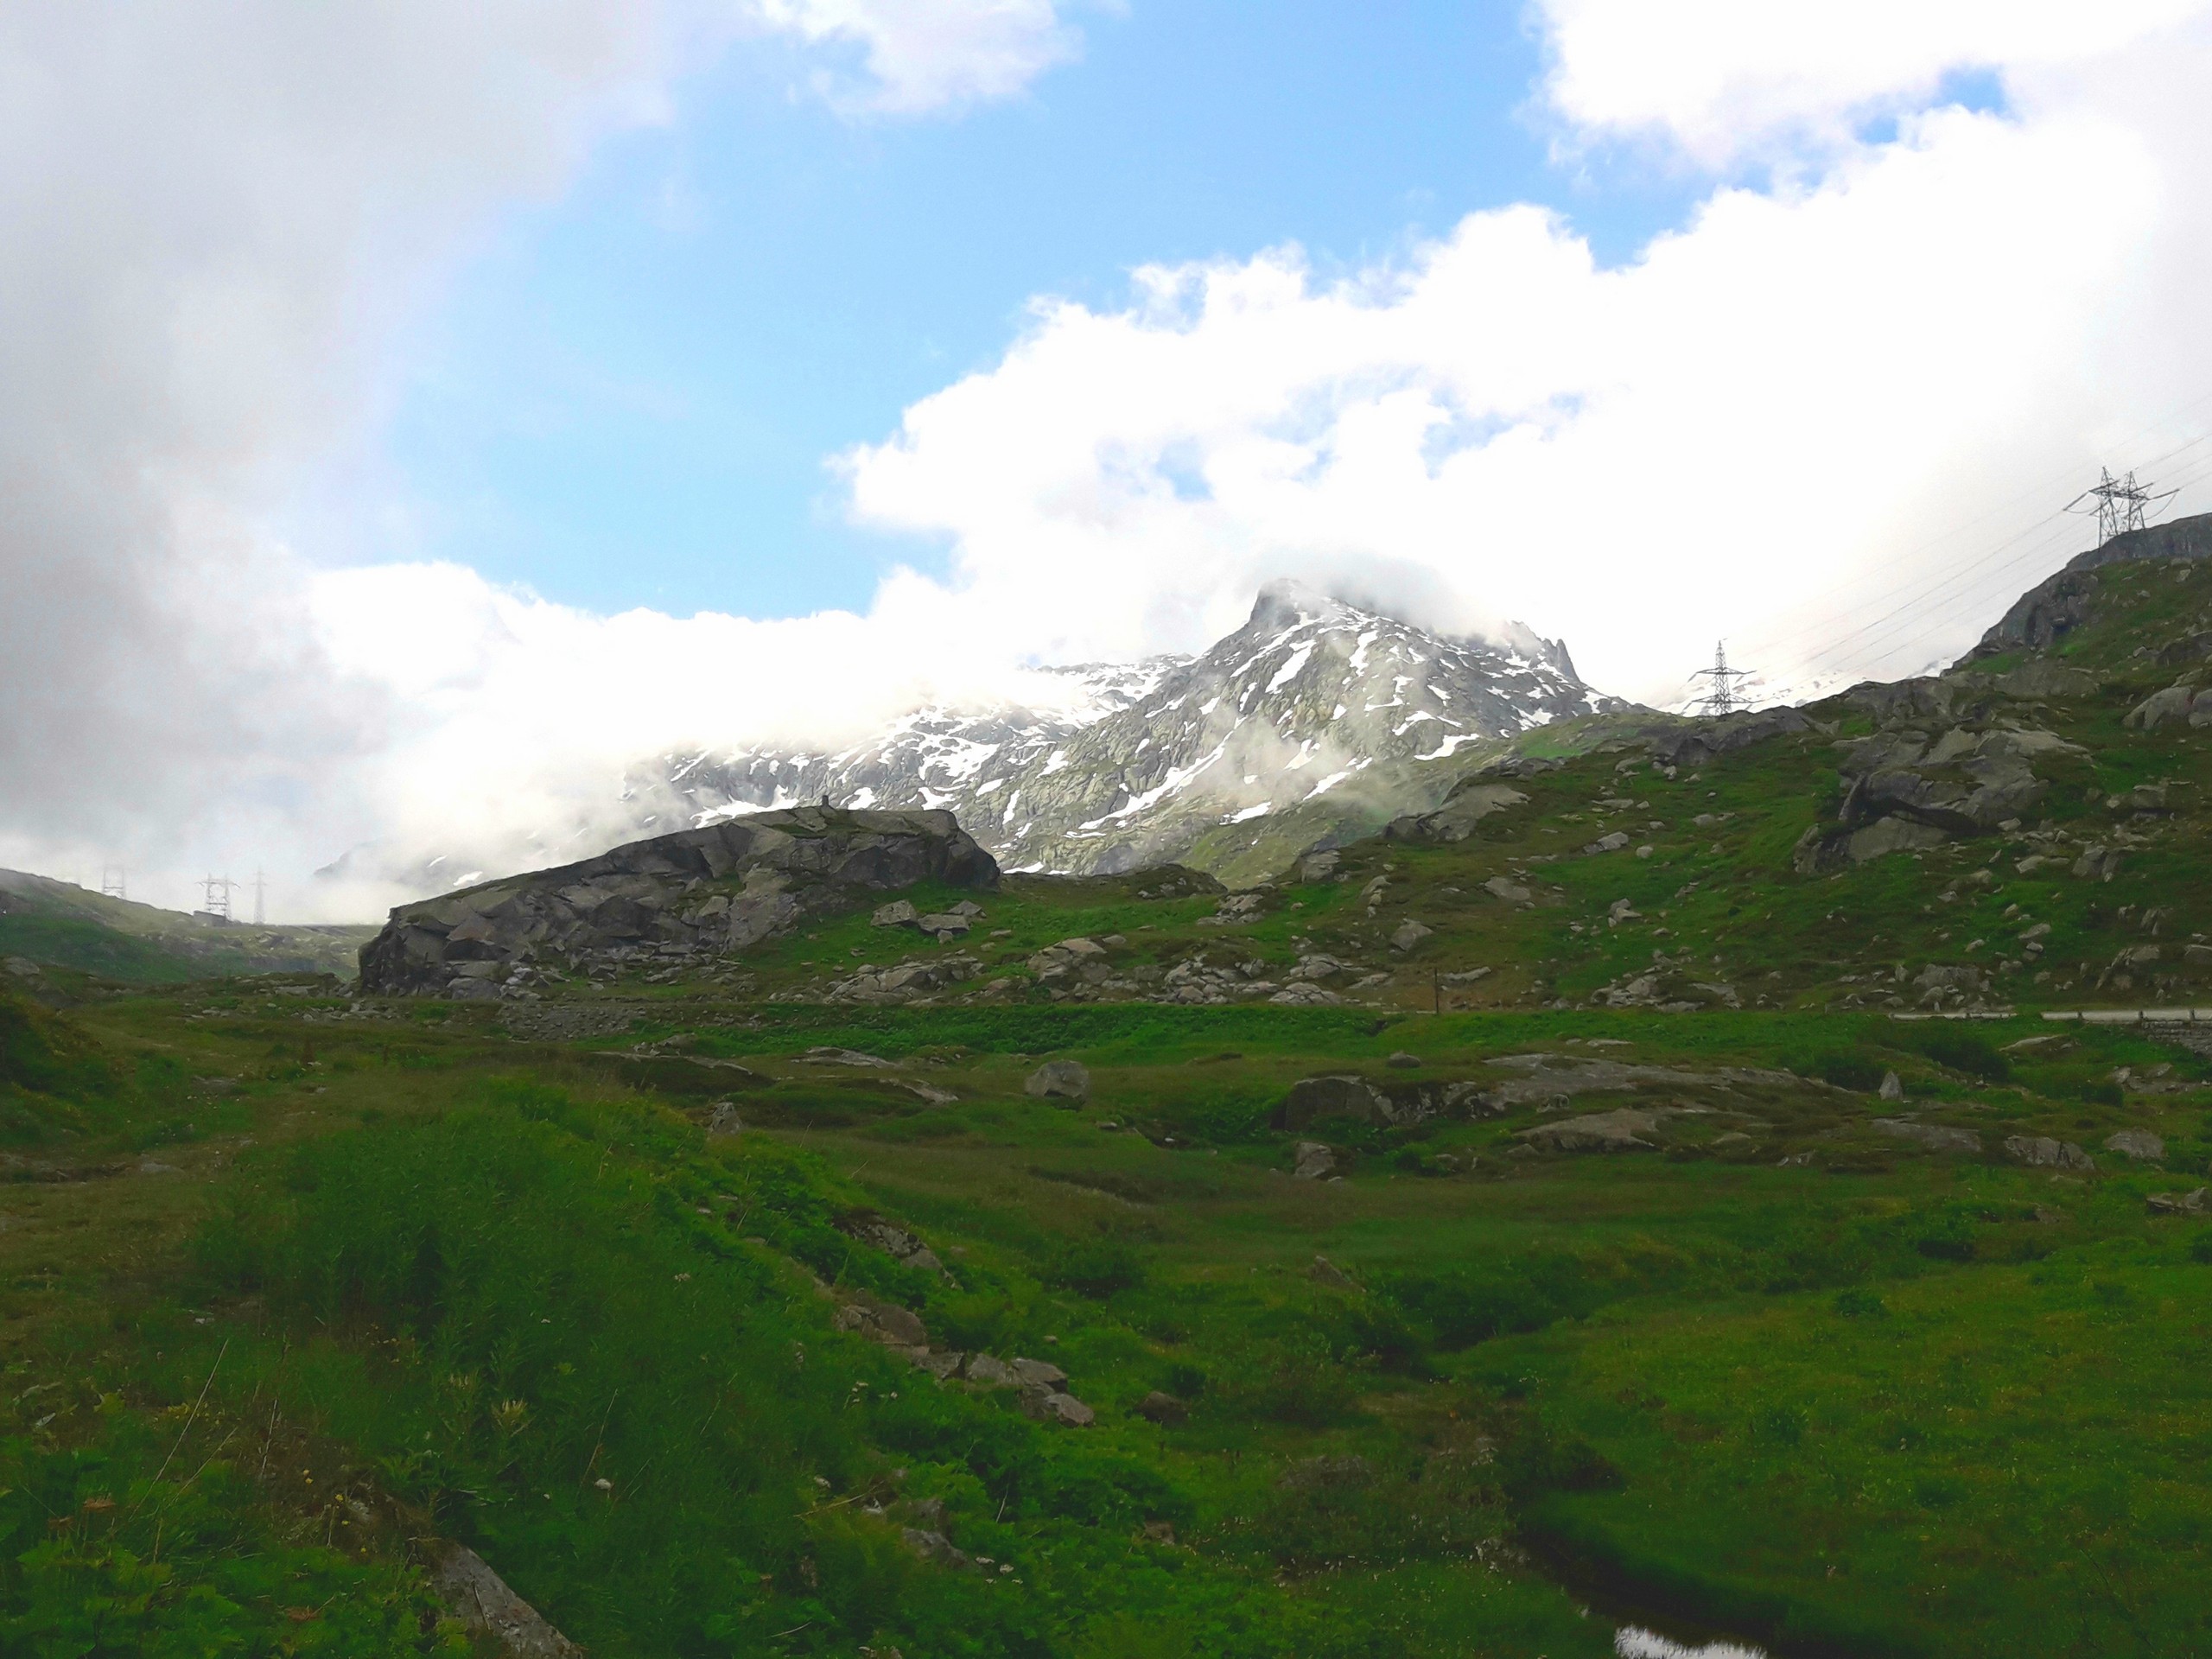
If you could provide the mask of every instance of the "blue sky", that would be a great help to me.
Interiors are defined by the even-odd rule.
[[[1010,101],[915,117],[844,114],[803,89],[815,58],[768,39],[747,40],[678,88],[675,121],[608,143],[557,204],[514,211],[412,340],[387,439],[405,537],[345,550],[352,557],[441,556],[589,609],[720,609],[761,618],[867,604],[880,571],[896,562],[939,570],[943,549],[849,525],[830,457],[893,432],[904,406],[1000,356],[1039,294],[1116,306],[1133,265],[1249,256],[1294,241],[1323,274],[1385,257],[1484,207],[1532,200],[1566,213],[1605,262],[1624,260],[1696,200],[1688,175],[1642,164],[1555,166],[1533,92],[1542,63],[1519,5],[1427,0],[1135,0],[1124,11],[1083,14],[1085,50]]]

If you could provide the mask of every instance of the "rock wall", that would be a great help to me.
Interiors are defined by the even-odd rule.
[[[701,958],[734,954],[815,914],[848,910],[926,880],[972,889],[995,889],[999,873],[995,861],[944,811],[855,811],[807,807],[740,817],[714,826],[633,842],[585,861],[505,879],[395,910],[383,930],[361,951],[361,986],[369,992],[487,999],[523,996],[550,963],[587,972],[664,958],[671,967]]]

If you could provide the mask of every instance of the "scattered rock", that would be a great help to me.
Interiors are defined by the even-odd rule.
[[[2113,1133],[2103,1143],[2106,1149],[2119,1153],[2136,1161],[2158,1161],[2164,1159],[2165,1149],[2162,1137],[2152,1132],[2139,1129],[2126,1129]]]
[[[1051,1061],[1041,1066],[1025,1081],[1025,1092],[1036,1098],[1065,1100],[1077,1105],[1087,1102],[1090,1094],[1090,1077],[1086,1068],[1076,1061]]]
[[[741,1135],[744,1127],[734,1103],[726,1099],[711,1103],[706,1131],[710,1140],[732,1137]]]
[[[1345,1160],[1335,1149],[1324,1143],[1310,1141],[1297,1142],[1294,1149],[1294,1176],[1300,1179],[1318,1180],[1340,1178],[1345,1171]]]
[[[1660,1120],[1656,1113],[1623,1108],[1605,1113],[1578,1116],[1519,1131],[1519,1138],[1543,1149],[1563,1152],[1611,1152],[1654,1148],[1656,1143],[1643,1137],[1655,1131]]]
[[[849,1237],[893,1256],[904,1264],[941,1275],[944,1271],[943,1263],[921,1239],[908,1230],[871,1213],[861,1212],[840,1218],[835,1224]]]
[[[911,1349],[927,1348],[929,1334],[922,1320],[909,1310],[882,1299],[849,1290],[831,1321],[838,1329],[855,1332],[887,1345]]]
[[[1026,1394],[1021,1403],[1025,1413],[1041,1421],[1071,1427],[1088,1427],[1095,1422],[1096,1414],[1092,1408],[1071,1395],[1065,1392],[1033,1393]]]
[[[1900,1077],[1894,1071],[1885,1071],[1880,1083],[1878,1092],[1878,1097],[1885,1102],[1901,1103],[1906,1098]]]
[[[1423,1063],[1419,1057],[1404,1051],[1395,1051],[1388,1057],[1386,1065],[1393,1068],[1413,1069],[1421,1067]]]
[[[1914,1141],[1933,1151],[1955,1151],[1978,1154],[1983,1147],[1979,1135],[1968,1130],[1893,1118],[1877,1118],[1870,1125],[1878,1133],[1892,1138]]]
[[[970,930],[971,923],[968,915],[948,912],[919,916],[915,925],[920,931],[943,941],[949,938],[963,936]]]
[[[1048,1392],[1064,1391],[1070,1379],[1065,1370],[1049,1362],[1018,1357],[1011,1362],[1011,1369],[1018,1382],[1022,1386],[1041,1389]]]
[[[1189,1412],[1186,1403],[1171,1394],[1155,1389],[1147,1394],[1135,1407],[1135,1414],[1162,1427],[1179,1426],[1187,1421]]]
[[[2207,1210],[2208,1189],[2201,1187],[2186,1192],[2162,1192],[2147,1195],[2145,1199],[2146,1210],[2152,1215],[2202,1214]]]
[[[448,1545],[438,1557],[432,1571],[432,1583],[442,1601],[470,1633],[491,1638],[507,1659],[583,1659],[584,1649],[570,1641],[517,1595],[478,1554],[458,1543]]]
[[[894,1062],[866,1052],[842,1048],[817,1046],[807,1050],[798,1058],[806,1063],[835,1065],[868,1069],[883,1069],[891,1067]]]
[[[1484,890],[1501,901],[1510,903],[1526,903],[1531,901],[1533,895],[1531,889],[1505,876],[1497,876],[1486,880],[1483,884]]]
[[[966,1380],[979,1386],[988,1388],[1018,1388],[1022,1380],[1010,1364],[988,1354],[975,1354],[969,1357],[963,1373]]]
[[[917,921],[918,913],[914,905],[909,900],[901,899],[877,907],[871,915],[872,925],[878,927],[889,927],[912,924]]]
[[[1409,918],[1401,923],[1391,935],[1389,939],[1393,948],[1402,952],[1410,952],[1424,940],[1433,936],[1434,930],[1420,921]]]
[[[1334,874],[1340,861],[1340,855],[1335,850],[1330,849],[1307,855],[1300,861],[1298,869],[1299,878],[1303,883],[1316,883],[1326,880]]]
[[[2003,1143],[2004,1150],[2016,1160],[2033,1167],[2052,1167],[2087,1173],[2094,1171],[2094,1162],[2081,1147],[2049,1137],[2016,1135],[2007,1137]]]
[[[4,968],[8,973],[17,977],[30,978],[41,977],[42,970],[38,963],[28,958],[18,956],[12,956],[4,959]]]
[[[942,1566],[963,1568],[971,1565],[971,1558],[951,1543],[944,1535],[934,1529],[908,1526],[902,1529],[902,1539],[906,1548],[923,1560]]]
[[[1316,1281],[1337,1289],[1357,1292],[1361,1287],[1351,1277],[1335,1266],[1325,1255],[1316,1255],[1307,1271],[1307,1276]]]

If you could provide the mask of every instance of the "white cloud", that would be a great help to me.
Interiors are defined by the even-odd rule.
[[[1553,60],[1545,91],[1552,107],[1584,137],[1608,132],[1659,138],[1706,165],[1724,165],[1787,140],[1835,143],[1866,118],[1911,110],[1936,94],[1948,75],[1971,71],[2030,72],[2077,64],[2201,13],[2197,0],[1540,0],[1539,15]]]
[[[865,66],[865,86],[852,90],[825,76],[822,83],[834,100],[846,106],[894,114],[912,114],[1014,96],[1047,70],[1073,59],[1081,50],[1081,35],[1062,17],[1059,0],[760,0],[760,16],[770,25],[816,45],[836,44],[858,48]]]
[[[606,134],[669,118],[674,77],[712,56],[751,14],[722,0],[370,0],[340,7],[247,0],[87,8],[64,0],[21,0],[0,19],[0,861],[80,869],[118,857],[137,868],[316,862],[394,810],[382,758],[419,738],[423,707],[390,668],[429,627],[451,637],[452,620],[423,609],[390,613],[377,651],[327,639],[311,619],[335,587],[270,530],[302,471],[369,441],[396,333],[518,201],[556,198]],[[1047,4],[951,0],[938,5],[777,3],[803,35],[861,41],[887,108],[1006,94],[1072,45]],[[434,577],[418,595],[427,607],[452,596]]]
[[[667,45],[656,12],[596,0],[498,0],[462,8],[418,0],[336,7],[224,3],[87,9],[62,1],[0,10],[0,791],[13,847],[91,842],[138,865],[184,847],[228,809],[323,798],[309,780],[376,746],[383,699],[374,683],[334,681],[301,615],[304,573],[265,531],[269,507],[297,467],[357,432],[375,401],[377,350],[391,324],[507,201],[556,192],[601,132],[658,117]]]
[[[1624,269],[1600,270],[1567,226],[1529,207],[1471,216],[1451,236],[1349,282],[1317,284],[1293,250],[1237,262],[1139,272],[1137,301],[1120,313],[1047,302],[1001,363],[914,405],[894,438],[848,457],[855,512],[872,524],[944,538],[975,628],[1071,655],[1194,643],[1236,619],[1255,582],[1282,570],[1365,588],[1462,627],[1512,616],[1569,637],[1583,671],[1611,690],[1666,700],[1720,633],[1753,647],[1770,679],[1802,686],[1855,671],[1910,671],[1958,647],[2087,532],[2069,523],[1959,579],[1961,563],[2046,515],[2098,461],[2152,455],[2212,377],[2212,340],[2190,286],[2212,238],[2212,193],[2196,167],[2212,126],[2198,92],[2212,67],[2212,33],[2200,22],[2151,36],[2123,15],[2107,49],[2085,38],[2063,64],[2049,35],[2024,35],[2021,67],[2004,64],[2006,113],[1943,109],[1906,117],[1894,141],[1853,143],[1813,183],[1715,190],[1692,221]],[[1948,37],[1807,90],[1790,107],[1816,117],[1951,60]],[[1655,60],[1641,89],[1618,85],[1610,111],[1663,110],[1693,139],[1712,111],[1702,79],[1681,86]],[[1756,37],[1711,82],[1788,88],[1786,56]],[[1561,74],[1583,74],[1566,35]]]

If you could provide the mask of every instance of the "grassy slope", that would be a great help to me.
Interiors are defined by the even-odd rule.
[[[375,930],[359,926],[266,927],[246,924],[226,926],[203,923],[184,913],[92,893],[64,882],[12,871],[0,871],[0,957],[15,956],[133,985],[173,982],[212,976],[265,972],[331,972],[351,977],[359,950]]]

